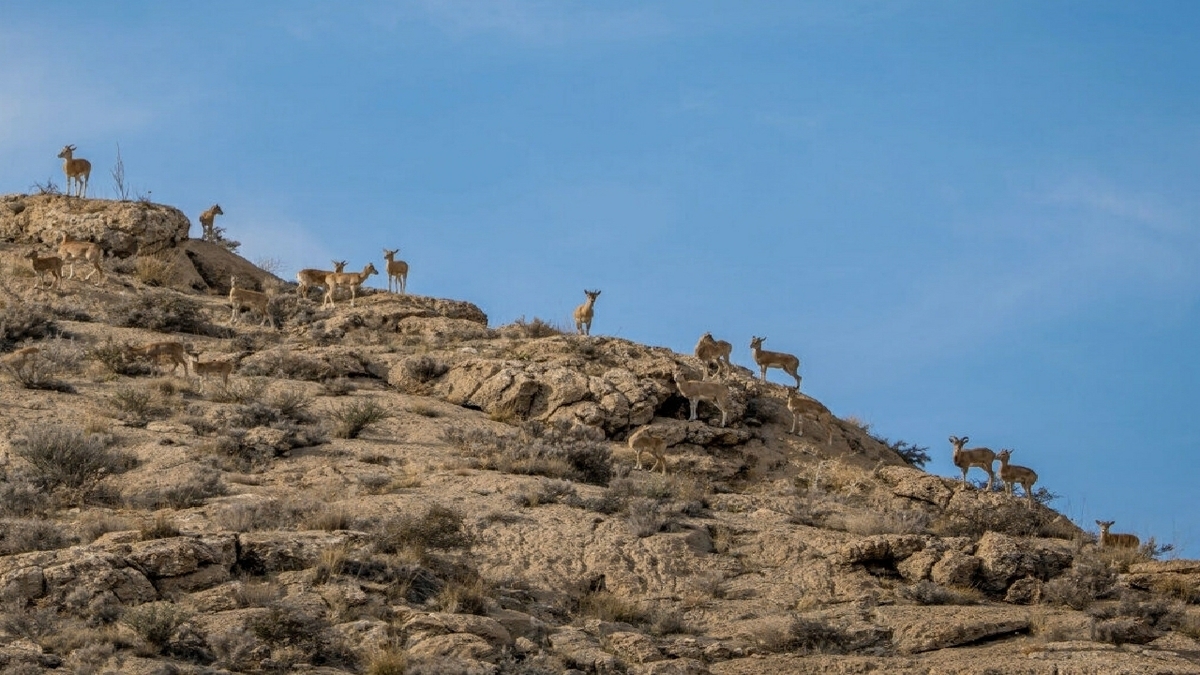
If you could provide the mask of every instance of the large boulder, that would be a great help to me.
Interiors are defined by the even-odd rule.
[[[897,651],[906,654],[930,651],[972,643],[985,639],[1028,630],[1030,624],[1029,611],[1003,607],[920,607],[894,606],[876,608],[876,615],[881,624],[893,628],[893,637]]]
[[[1020,538],[989,531],[979,541],[975,554],[980,561],[979,577],[984,590],[996,593],[1003,593],[1013,581],[1029,576],[1046,581],[1061,573],[1071,565],[1073,557],[1069,543],[1059,540]]]
[[[1127,574],[1121,575],[1118,581],[1123,585],[1133,588],[1171,595],[1193,602],[1200,600],[1200,561],[1181,559],[1182,560],[1153,561],[1131,565]]]
[[[98,242],[109,254],[123,258],[138,254],[152,254],[167,250],[188,239],[189,220],[186,215],[174,207],[142,201],[119,201],[100,199],[81,199],[58,195],[6,195],[0,198],[0,238],[10,242],[47,246],[56,245],[63,231],[75,239]]]

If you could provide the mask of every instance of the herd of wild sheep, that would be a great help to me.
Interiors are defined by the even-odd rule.
[[[729,386],[708,377],[733,373],[730,359],[732,344],[704,333],[693,352],[705,369],[701,380],[689,380],[679,370],[673,374],[674,383],[690,407],[689,421],[696,421],[699,402],[708,401],[721,412],[720,427],[726,426],[731,400]],[[1013,450],[1003,448],[999,453],[985,447],[964,449],[970,437],[950,436],[953,462],[961,471],[964,485],[970,468],[981,467],[988,475],[987,490],[991,490],[995,479],[994,462],[1000,460],[999,476],[1007,494],[1012,495],[1016,484],[1020,484],[1031,507],[1037,473],[1030,468],[1008,463]],[[803,435],[803,415],[821,417],[827,425],[833,420],[828,410],[815,400],[800,393],[799,359],[791,354],[762,349],[765,338],[753,336],[749,346],[763,382],[769,368],[778,368],[795,379],[795,386],[787,388],[787,406],[793,417],[790,433]],[[75,240],[63,231],[55,256],[40,257],[34,249],[22,256],[31,261],[38,289],[48,274],[50,289],[60,285],[64,265],[69,266],[68,279],[73,278],[75,263],[91,264],[85,282],[98,272],[102,281],[106,275],[101,266],[103,251],[97,243]],[[131,358],[145,358],[157,363],[167,359],[174,375],[179,366],[201,378],[220,377],[226,385],[234,367],[232,361],[202,361],[179,341],[163,341],[125,349]],[[309,288],[324,288],[322,307],[334,305],[334,293],[342,289],[350,292],[350,306],[354,306],[360,287],[379,270],[369,261],[360,272],[344,272],[346,261],[332,261],[334,270],[302,269],[297,273],[298,295],[306,298]],[[666,440],[657,434],[653,424],[636,429],[628,438],[628,447],[635,452],[636,469],[642,469],[645,454],[654,459],[648,470],[666,472]],[[232,278],[229,299],[232,308],[231,323],[236,323],[243,308],[258,312],[265,323],[277,328],[269,308],[270,296],[261,292],[237,287],[237,276]],[[92,164],[85,159],[73,157],[76,146],[67,144],[57,156],[64,160],[68,196],[85,197]],[[394,257],[399,250],[383,249],[389,292],[405,293],[409,264]],[[585,290],[586,301],[574,310],[573,317],[577,333],[589,336],[596,302],[602,291]],[[1098,521],[1101,547],[1138,548],[1141,542],[1136,535],[1109,533],[1114,521]],[[206,239],[214,239],[214,217],[225,214],[217,203],[198,216]],[[25,347],[3,357],[9,367],[18,367],[37,357],[38,347]],[[827,443],[832,443],[832,425]]]

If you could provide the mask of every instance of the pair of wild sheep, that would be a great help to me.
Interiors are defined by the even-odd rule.
[[[1009,449],[1003,449],[997,453],[986,447],[967,449],[963,448],[969,441],[969,437],[950,436],[949,440],[953,449],[952,461],[962,472],[963,483],[967,484],[967,474],[970,467],[981,467],[989,476],[987,490],[992,490],[995,477],[993,462],[999,458],[1001,464],[999,472],[1000,480],[1004,483],[1007,494],[1012,495],[1014,491],[1014,485],[1018,483],[1022,485],[1029,503],[1033,504],[1033,495],[1032,488],[1038,478],[1037,473],[1028,467],[1009,464],[1009,459],[1013,451]]]
[[[228,379],[234,368],[233,360],[200,361],[197,354],[188,350],[187,346],[178,341],[160,341],[137,346],[126,345],[124,349],[128,358],[144,358],[152,361],[156,366],[164,360],[172,364],[171,375],[175,374],[179,366],[183,366],[185,377],[193,374],[203,379],[207,377],[221,377],[223,384],[228,385]]]
[[[72,280],[77,262],[90,263],[93,268],[83,280],[90,280],[95,273],[99,271],[101,280],[105,279],[105,273],[99,262],[103,259],[103,249],[96,243],[74,239],[62,231],[56,255],[40,257],[36,249],[31,249],[21,257],[30,260],[36,277],[35,288],[41,288],[42,281],[47,275],[51,278],[47,288],[58,288],[63,277],[62,271],[63,265],[69,265],[70,269],[67,278]]]
[[[300,296],[304,297],[312,286],[326,289],[322,306],[335,304],[333,297],[335,291],[341,288],[348,288],[351,292],[351,306],[353,306],[359,289],[369,276],[379,272],[372,263],[368,263],[360,273],[344,273],[345,261],[332,261],[334,267],[333,271],[311,268],[302,269],[297,274],[298,287],[297,292]],[[388,276],[388,291],[405,294],[409,267],[407,262],[394,259],[399,249],[385,249],[382,253],[386,263],[385,269]]]

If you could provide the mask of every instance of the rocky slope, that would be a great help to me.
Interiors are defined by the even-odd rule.
[[[9,364],[3,387],[4,466],[0,478],[0,672],[104,672],[596,673],[1200,673],[1200,563],[1097,548],[1090,536],[1052,510],[915,469],[861,425],[821,413],[805,418],[803,437],[791,435],[784,389],[739,370],[726,376],[736,403],[727,429],[707,404],[693,423],[670,377],[675,368],[701,373],[694,358],[616,338],[565,336],[538,321],[495,327],[469,302],[377,293],[325,312],[260,270],[253,278],[272,293],[279,332],[246,320],[232,327],[221,296],[220,275],[250,266],[219,247],[184,239],[187,218],[165,206],[10,195],[0,199],[0,259],[0,344],[6,352],[30,345],[41,348],[33,363]],[[23,251],[65,228],[110,247],[107,282],[68,280],[56,291],[35,290]],[[127,359],[120,345],[179,339],[207,360],[228,359],[237,365],[229,383],[154,373],[151,364]],[[637,471],[623,440],[644,424],[655,424],[669,443],[667,476]]]

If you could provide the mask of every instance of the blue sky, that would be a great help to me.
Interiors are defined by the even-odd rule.
[[[970,435],[974,444],[1015,448],[1014,461],[1035,468],[1062,510],[1086,526],[1098,518],[1200,557],[1200,518],[1191,484],[1200,437],[1200,267],[1200,5],[1190,2],[574,2],[563,0],[444,0],[333,2],[88,3],[6,0],[0,14],[0,192],[22,192],[50,177],[63,183],[57,151],[68,142],[93,163],[92,193],[110,197],[117,142],[133,189],[195,215],[215,201],[228,214],[219,220],[250,259],[277,258],[288,272],[345,258],[356,269],[393,247],[411,264],[410,292],[474,301],[499,325],[523,315],[566,323],[584,288],[601,288],[593,332],[689,351],[705,330],[735,343],[735,361],[748,366],[751,334],[801,357],[805,389],[841,415],[866,419],[877,433],[931,447],[933,472],[952,475],[948,435]]]

